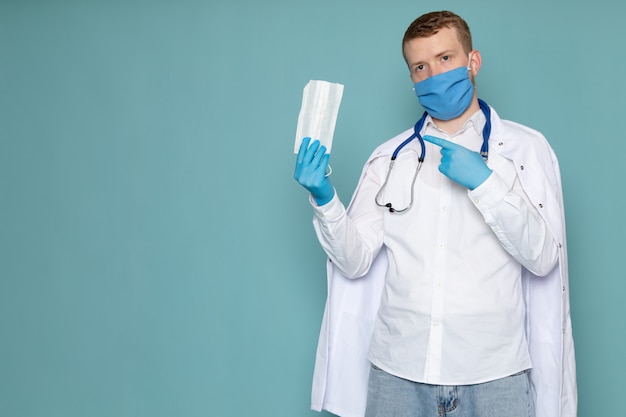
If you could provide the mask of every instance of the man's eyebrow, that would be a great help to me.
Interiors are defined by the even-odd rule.
[[[456,53],[454,52],[456,51],[448,49],[450,50],[445,50],[435,55],[438,58],[446,55],[450,55]]]
[[[456,53],[457,52],[453,49],[447,49],[445,50],[440,52],[434,55],[435,58],[439,58],[446,55],[451,55]],[[408,64],[411,68],[417,65],[425,64],[427,62],[424,60],[417,60]]]

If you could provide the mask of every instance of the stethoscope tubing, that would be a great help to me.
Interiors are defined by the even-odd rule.
[[[378,206],[388,208],[391,213],[396,212],[400,213],[408,210],[412,207],[414,199],[414,185],[418,174],[425,158],[425,146],[424,141],[420,133],[426,120],[428,113],[424,113],[414,126],[413,133],[396,148],[392,154],[390,163],[385,180],[375,197],[375,202]],[[415,139],[419,140],[421,151],[418,161],[418,164],[413,177],[411,187],[411,197],[409,205],[403,209],[397,209],[393,208],[391,203],[387,203],[383,204],[379,203],[379,199],[387,184],[396,159],[400,151]],[[481,147],[480,153],[484,160],[487,161],[489,149],[488,143],[491,131],[491,127],[490,108],[488,104],[482,100],[478,99],[479,106],[486,119],[482,134],[483,138],[483,143]]]

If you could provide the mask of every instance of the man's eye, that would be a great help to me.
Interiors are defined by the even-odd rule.
[[[419,65],[415,67],[415,68],[416,73],[418,71],[422,71],[424,69],[424,65]]]
[[[445,61],[449,60],[449,56],[446,55],[442,57],[442,60]]]

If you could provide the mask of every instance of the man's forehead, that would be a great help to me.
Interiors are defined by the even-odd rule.
[[[427,45],[431,44],[448,43],[453,43],[461,45],[456,29],[448,27],[443,27],[434,34],[430,36],[426,37],[418,37],[408,41],[408,43],[421,44]]]
[[[429,37],[425,37],[415,38],[409,41],[405,45],[405,53],[422,57],[435,56],[447,52],[463,51],[462,45],[453,29],[443,28],[446,30],[441,30],[436,34]]]

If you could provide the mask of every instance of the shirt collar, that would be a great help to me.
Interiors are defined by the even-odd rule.
[[[486,119],[484,113],[479,109],[468,119],[460,130],[456,132],[451,136],[454,136],[462,132],[471,127],[473,127],[478,135],[482,137],[482,132],[486,123]],[[428,114],[425,122],[425,126],[427,127],[431,126],[436,129],[440,130],[430,115]]]

